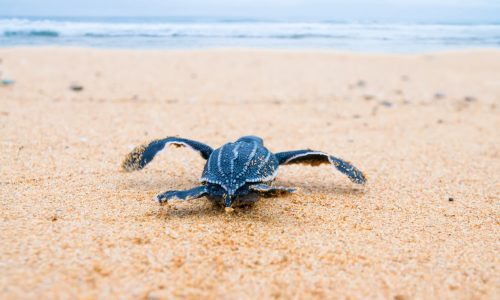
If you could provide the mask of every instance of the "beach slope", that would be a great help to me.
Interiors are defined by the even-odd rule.
[[[219,50],[189,51],[124,51],[48,48],[0,48],[0,70],[2,78],[15,80],[14,84],[0,86],[0,299],[170,299],[174,297],[213,299],[326,298],[375,299],[493,299],[500,294],[499,260],[500,140],[500,51],[486,50],[414,55],[378,55],[309,51]],[[260,135],[271,151],[315,148],[349,160],[369,176],[366,186],[356,185],[329,166],[311,167],[296,165],[282,167],[276,184],[300,189],[295,195],[263,199],[252,208],[226,213],[203,199],[161,207],[151,199],[164,190],[190,188],[197,184],[205,161],[189,149],[171,147],[140,172],[120,173],[120,162],[133,147],[149,140],[174,135],[200,140],[214,147],[248,134]]]

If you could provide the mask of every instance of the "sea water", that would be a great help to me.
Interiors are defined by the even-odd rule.
[[[407,53],[472,48],[500,48],[500,24],[463,24],[403,23],[393,24],[369,22],[301,21],[234,19],[162,18],[84,18],[38,17],[34,18],[20,17],[0,17],[0,47],[25,46],[69,46],[107,48],[151,49],[235,48],[318,49],[331,49],[347,51]]]

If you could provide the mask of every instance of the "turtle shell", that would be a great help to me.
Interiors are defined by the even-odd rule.
[[[279,164],[277,159],[274,154],[257,141],[240,140],[234,143],[228,143],[213,151],[208,159],[203,171],[201,181],[221,185],[230,195],[234,195],[238,188],[248,183],[266,182],[271,181],[277,176]]]

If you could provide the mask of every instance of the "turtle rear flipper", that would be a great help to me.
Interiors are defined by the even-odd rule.
[[[202,197],[208,194],[208,190],[206,186],[202,185],[188,190],[179,190],[167,191],[157,195],[154,199],[160,203],[163,203],[167,201],[176,200],[180,200],[185,201],[194,199]]]

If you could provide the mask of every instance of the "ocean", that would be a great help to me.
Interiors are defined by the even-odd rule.
[[[0,17],[0,47],[25,46],[70,46],[104,48],[150,49],[243,48],[310,49],[332,49],[344,51],[373,52],[408,53],[475,48],[500,48],[500,24],[443,24],[419,23],[393,24],[365,22],[297,21],[289,22],[273,20],[226,19],[170,18],[106,18],[16,17]]]

